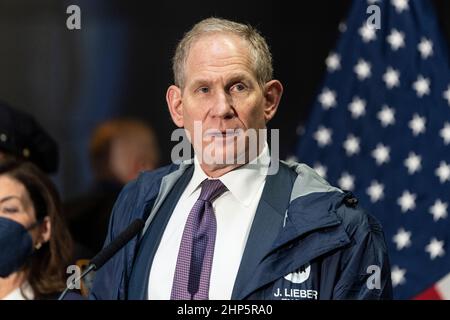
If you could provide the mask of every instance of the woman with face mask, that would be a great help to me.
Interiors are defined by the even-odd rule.
[[[66,267],[70,264],[72,252],[72,242],[61,215],[59,197],[53,184],[48,177],[32,164],[13,161],[0,164],[0,299],[15,300],[50,299],[56,298],[66,285]]]

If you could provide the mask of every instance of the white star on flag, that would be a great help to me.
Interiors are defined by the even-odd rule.
[[[449,122],[445,122],[444,126],[440,131],[440,135],[443,139],[446,146],[447,145],[450,143],[450,124]]]
[[[429,57],[433,54],[433,45],[432,41],[422,37],[422,38],[419,44],[418,45],[418,49],[421,55],[422,59],[426,59]]]
[[[450,85],[449,85],[446,91],[443,92],[443,96],[446,101],[447,99],[447,101],[450,107]]]
[[[416,206],[415,202],[416,198],[416,194],[410,193],[408,190],[404,191],[401,197],[397,199],[397,204],[401,207],[401,211],[404,213],[410,210],[414,210]]]
[[[394,87],[398,87],[400,83],[399,78],[400,74],[398,70],[393,69],[392,67],[388,67],[386,71],[383,76],[383,79],[386,84],[386,86],[388,89],[392,89]]]
[[[431,208],[430,206],[429,212],[433,215],[433,219],[434,221],[438,221],[439,219],[443,219],[447,217],[447,213],[448,203],[444,202],[442,202],[439,198],[438,201],[437,199]]]
[[[413,116],[412,120],[409,122],[409,126],[412,131],[414,136],[416,136],[420,134],[425,132],[426,127],[425,126],[426,121],[425,117],[422,117],[415,113]]]
[[[356,119],[365,114],[366,102],[358,97],[354,97],[352,101],[349,105],[348,108],[352,115],[352,118]]]
[[[331,142],[332,130],[322,126],[318,128],[318,129],[314,135],[314,136],[317,141],[319,146],[322,147],[323,147],[330,144]]]
[[[326,62],[327,68],[329,72],[333,72],[339,69],[340,69],[341,65],[340,64],[340,56],[337,54],[333,52],[334,53],[330,53],[330,55],[326,58]]]
[[[323,178],[326,179],[327,173],[327,168],[321,164],[316,162],[313,168],[316,173]]]
[[[350,175],[348,172],[344,172],[338,181],[339,187],[343,190],[352,191],[354,188],[354,176]]]
[[[378,201],[384,197],[384,185],[379,183],[375,180],[373,181],[372,181],[370,186],[368,187],[366,191],[370,198],[372,203],[374,203]]]
[[[397,13],[401,13],[406,10],[409,9],[408,2],[408,0],[391,0],[391,3],[395,8],[397,12]]]
[[[370,63],[369,63],[363,59],[359,59],[357,64],[356,64],[354,68],[354,72],[356,73],[359,80],[362,81],[370,77],[371,75],[371,67]]]
[[[438,257],[440,257],[444,256],[445,252],[443,248],[444,246],[444,241],[440,241],[435,238],[432,238],[429,244],[426,246],[425,251],[430,254],[430,259],[433,260]]]
[[[397,250],[401,250],[411,245],[411,232],[407,231],[406,231],[402,228],[400,228],[397,233],[393,238],[393,242],[396,244],[397,248]]]
[[[377,116],[380,121],[382,126],[385,127],[386,127],[389,125],[393,125],[395,122],[395,110],[386,105],[385,104],[382,108],[382,110],[378,112]]]
[[[391,32],[387,38],[387,42],[390,44],[391,48],[393,51],[397,51],[398,49],[403,47],[405,46],[404,37],[404,33],[399,31],[396,29],[392,29]]]
[[[393,266],[392,270],[391,271],[391,276],[392,286],[395,287],[403,284],[407,281],[405,279],[406,269],[402,269],[397,266]]]
[[[360,139],[351,134],[350,134],[345,141],[344,140],[343,146],[346,151],[346,154],[349,156],[359,153],[360,149]]]
[[[327,89],[329,88],[324,88],[322,92],[319,96],[319,101],[325,110],[327,110],[331,108],[336,106],[336,94],[334,91]]]
[[[390,158],[389,154],[390,152],[390,148],[386,146],[381,143],[379,143],[376,148],[372,151],[372,156],[375,158],[377,165],[381,165],[385,163],[389,162]]]
[[[421,156],[418,155],[413,152],[410,152],[408,158],[405,159],[404,164],[407,168],[408,169],[408,173],[411,175],[415,173],[421,169]]]
[[[419,75],[417,79],[413,84],[413,87],[416,92],[417,96],[421,98],[422,97],[425,95],[431,94],[430,93],[430,80],[427,78],[425,78],[421,75]]]
[[[450,180],[450,165],[448,165],[445,161],[441,161],[440,164],[440,165],[435,171],[436,176],[438,176],[441,183],[443,183]]]
[[[364,23],[358,30],[363,42],[367,43],[376,39],[376,29],[366,23]]]

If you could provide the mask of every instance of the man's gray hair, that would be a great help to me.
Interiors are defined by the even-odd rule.
[[[259,32],[253,27],[249,25],[243,24],[220,18],[207,18],[194,25],[192,29],[186,33],[182,39],[178,44],[172,61],[175,85],[183,89],[185,84],[184,71],[185,65],[191,46],[199,39],[203,36],[216,33],[228,33],[236,35],[245,40],[249,45],[249,53],[253,62],[253,69],[259,84],[262,85],[271,80],[273,76],[272,57],[268,46],[265,40]]]

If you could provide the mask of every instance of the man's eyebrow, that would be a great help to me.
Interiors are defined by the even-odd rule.
[[[251,76],[249,74],[245,73],[235,73],[237,74],[233,74],[228,77],[227,76],[226,82],[227,84],[238,81],[243,80],[250,80]],[[197,87],[195,86],[201,85],[208,84],[212,82],[212,80],[207,78],[197,78],[192,81],[191,86]]]
[[[229,77],[227,81],[228,82],[234,82],[240,80],[250,80],[250,76],[248,74],[242,73],[238,73],[240,74],[234,74]]]
[[[16,199],[20,201],[21,201],[20,197],[12,195],[13,196],[8,196],[1,199],[0,198],[0,203],[3,203],[10,200],[15,198]]]
[[[207,84],[211,82],[211,80],[207,78],[198,78],[196,79],[195,79],[191,82],[191,86],[196,86],[202,84]]]

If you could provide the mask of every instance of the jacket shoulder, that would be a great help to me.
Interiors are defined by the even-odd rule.
[[[335,211],[337,215],[341,220],[344,227],[349,235],[358,236],[363,234],[372,233],[382,233],[382,228],[380,222],[371,214],[359,204],[355,196],[352,193],[348,192],[343,195],[343,198],[341,202],[337,204]]]
[[[342,271],[341,278],[334,291],[334,297],[337,299],[391,299],[392,295],[391,274],[390,270],[388,252],[383,230],[377,219],[356,203],[350,205],[344,200],[336,211],[350,240],[350,244],[342,253],[340,260],[340,267]],[[378,275],[379,287],[370,289],[368,285],[374,275]]]

